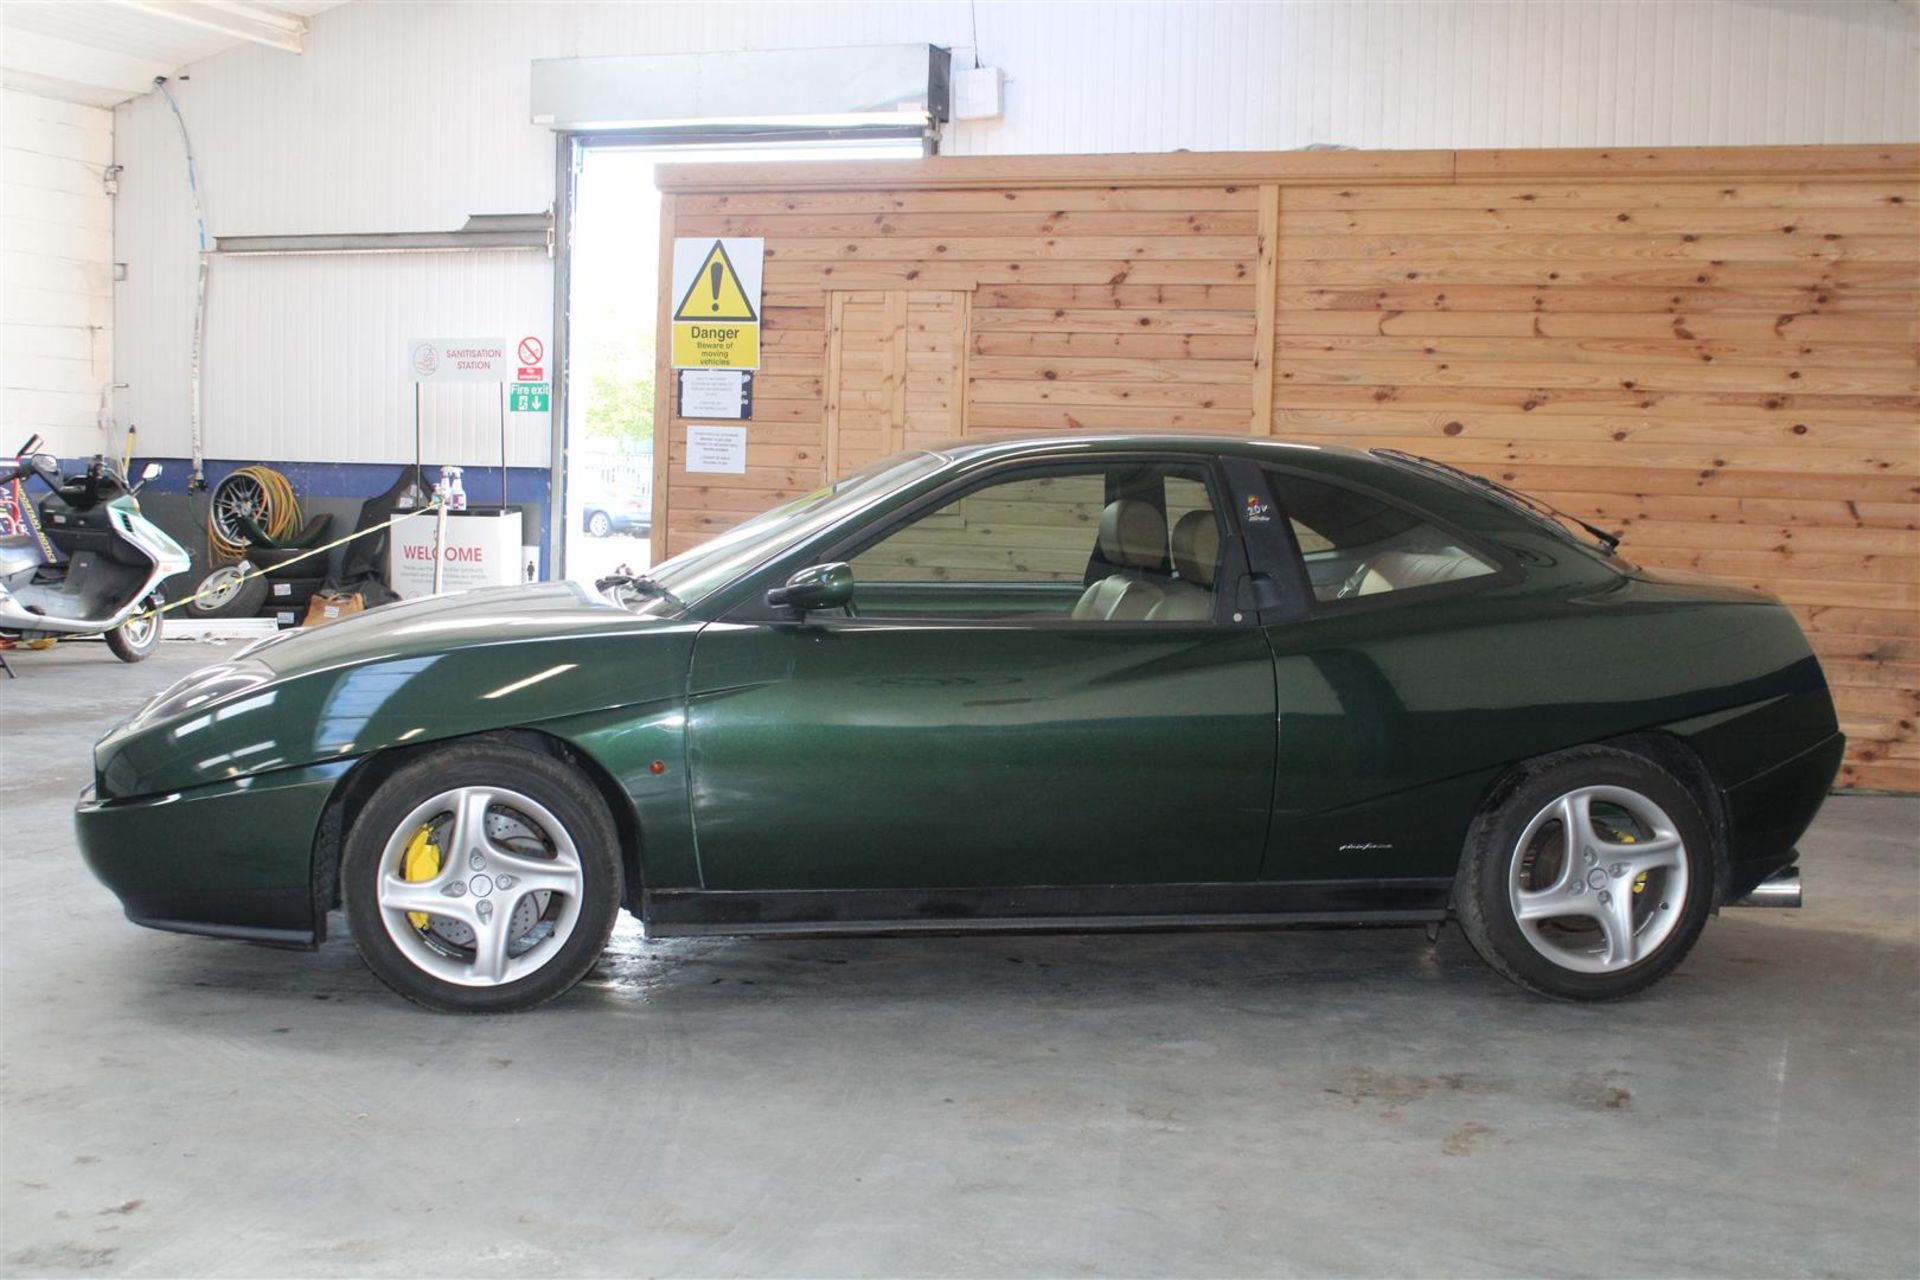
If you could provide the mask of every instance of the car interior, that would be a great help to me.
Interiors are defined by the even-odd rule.
[[[1413,512],[1354,490],[1283,472],[1268,471],[1269,482],[1287,512],[1317,601],[1323,603],[1371,596],[1468,579],[1497,572],[1497,567],[1460,544],[1456,537]]]
[[[1194,623],[1213,618],[1222,547],[1222,519],[1202,470],[1174,463],[1130,463],[1067,471],[1026,472],[982,485],[887,532],[852,556],[856,598],[847,613],[864,617]],[[1292,526],[1317,603],[1327,604],[1455,582],[1498,572],[1495,564],[1422,515],[1363,492],[1271,469],[1267,477]]]
[[[1203,470],[1181,464],[1136,463],[1081,470],[1028,473],[981,486],[886,533],[851,559],[857,589],[851,612],[859,616],[1024,619],[1089,622],[1199,622],[1212,618],[1222,543],[1220,517]]]

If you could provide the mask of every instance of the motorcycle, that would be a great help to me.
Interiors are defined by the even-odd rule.
[[[16,454],[26,459],[0,476],[0,487],[37,477],[51,490],[38,506],[39,528],[0,536],[0,635],[25,641],[103,634],[114,655],[129,663],[149,657],[162,636],[164,594],[161,583],[191,567],[190,554],[141,514],[136,494],[162,470],[149,462],[137,483],[129,486],[118,465],[103,456],[94,456],[82,474],[66,476],[54,455],[33,452],[41,442],[36,435]]]

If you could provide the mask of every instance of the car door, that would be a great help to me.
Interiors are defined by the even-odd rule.
[[[1011,464],[956,483],[821,554],[853,565],[854,603],[841,615],[780,616],[760,604],[702,631],[693,658],[688,709],[692,802],[703,884],[710,889],[837,889],[1129,885],[1247,880],[1259,874],[1276,753],[1270,652],[1254,620],[1229,607],[1246,561],[1212,467],[1205,460],[1130,456],[1057,465]]]
[[[1481,592],[1512,581],[1517,573],[1500,553],[1426,513],[1363,488],[1284,468],[1263,468],[1234,477],[1265,488],[1254,498],[1265,518],[1250,529],[1249,548],[1257,567],[1270,567],[1287,585],[1288,610],[1262,619],[1274,656],[1280,738],[1273,822],[1262,878],[1280,882],[1374,881],[1375,905],[1389,903],[1397,883],[1412,907],[1443,891],[1460,856],[1460,815],[1471,813],[1489,781],[1484,761],[1497,758],[1516,726],[1498,714],[1502,665],[1543,659],[1519,655],[1493,622]]]

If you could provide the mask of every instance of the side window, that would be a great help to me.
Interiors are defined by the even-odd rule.
[[[1105,501],[1104,474],[1097,472],[1043,474],[978,488],[895,531],[852,560],[856,584],[885,581],[928,582],[1081,583]]]
[[[1460,544],[1457,538],[1413,511],[1343,487],[1282,472],[1267,471],[1268,480],[1290,520],[1317,601],[1325,603],[1437,585],[1496,573],[1498,567]]]
[[[981,485],[891,530],[856,552],[850,560],[855,580],[854,610],[859,616],[943,619],[1022,619],[1087,622],[1204,622],[1210,620],[1221,552],[1221,524],[1203,469],[1184,463],[1107,463],[1023,472]]]

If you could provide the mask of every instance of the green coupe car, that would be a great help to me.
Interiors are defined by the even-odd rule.
[[[972,442],[893,456],[600,591],[558,582],[409,601],[261,643],[179,682],[101,740],[76,820],[84,857],[140,925],[314,947],[337,906],[370,968],[399,993],[437,1009],[520,1009],[563,993],[593,967],[623,906],[654,936],[1457,922],[1494,969],[1533,990],[1575,1000],[1625,996],[1674,969],[1719,906],[1758,895],[1797,903],[1796,845],[1834,780],[1844,746],[1821,668],[1789,611],[1764,593],[1629,563],[1610,536],[1484,479],[1417,457],[1216,437],[1082,437]]]

